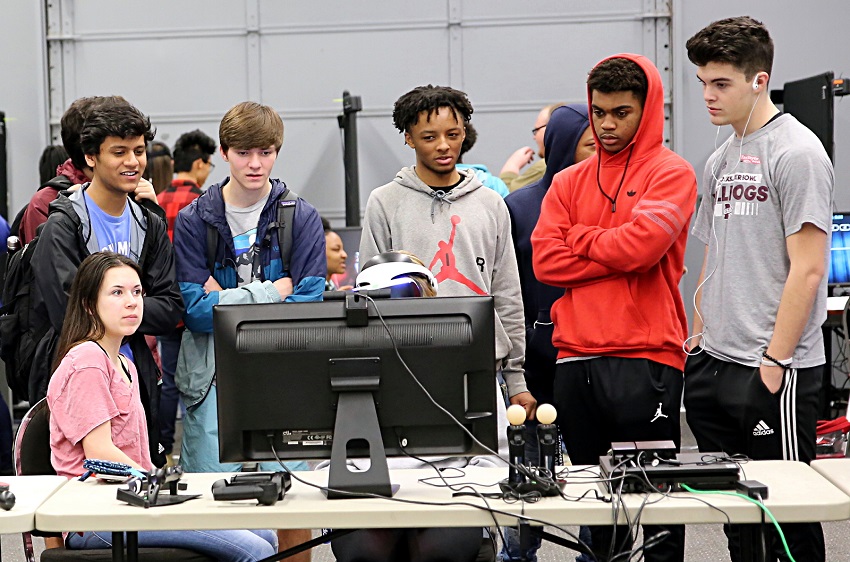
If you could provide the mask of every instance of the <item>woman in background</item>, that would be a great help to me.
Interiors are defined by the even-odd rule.
[[[346,261],[348,256],[345,251],[341,237],[332,229],[328,219],[321,218],[325,237],[326,247],[327,273],[326,278],[325,291],[348,290],[352,289],[352,285],[347,285],[338,287],[333,279],[334,274],[344,276],[347,269]]]
[[[174,174],[174,167],[172,154],[169,148],[165,143],[158,141],[154,141],[148,145],[147,154],[147,165],[143,173],[143,177],[151,182],[157,195],[164,191],[167,188],[171,186]]]
[[[43,186],[58,175],[58,167],[62,165],[69,157],[67,152],[63,146],[59,145],[48,145],[43,151],[39,160],[39,185]]]

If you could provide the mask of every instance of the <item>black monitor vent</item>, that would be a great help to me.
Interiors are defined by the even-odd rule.
[[[390,340],[385,328],[377,319],[371,319],[370,324],[364,327],[349,327],[342,325],[330,325],[318,321],[313,324],[299,322],[297,326],[274,322],[264,323],[251,323],[240,326],[237,337],[237,351],[242,352],[271,352],[283,350],[337,349],[382,349],[390,346]],[[399,348],[428,346],[441,347],[463,347],[471,344],[473,336],[470,321],[464,317],[449,317],[444,319],[428,318],[414,324],[408,319],[387,319],[386,322]]]

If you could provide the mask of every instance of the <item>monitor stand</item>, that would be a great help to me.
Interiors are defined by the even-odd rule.
[[[329,499],[365,497],[372,495],[392,497],[399,487],[390,483],[386,454],[381,435],[373,392],[378,390],[380,383],[380,358],[358,358],[354,359],[333,359],[330,365],[332,390],[339,393],[330,462],[327,495]],[[348,444],[354,440],[367,442],[369,449],[369,469],[365,471],[351,471],[348,466]]]

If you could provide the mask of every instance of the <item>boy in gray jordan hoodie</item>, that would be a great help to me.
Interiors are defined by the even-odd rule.
[[[496,320],[496,359],[506,383],[510,402],[524,407],[529,418],[533,416],[537,402],[527,390],[523,372],[525,337],[520,283],[511,234],[509,213],[503,199],[495,192],[483,186],[472,171],[455,169],[464,134],[464,123],[470,120],[473,109],[465,94],[452,88],[427,85],[416,88],[401,97],[395,104],[393,115],[395,127],[404,134],[405,143],[416,151],[416,166],[403,168],[391,182],[372,191],[367,203],[360,249],[360,262],[364,263],[377,254],[391,249],[408,251],[422,258],[439,282],[439,296],[493,295],[495,304]]]

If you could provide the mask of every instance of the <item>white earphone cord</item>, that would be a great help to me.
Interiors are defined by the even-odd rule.
[[[714,266],[711,271],[696,288],[692,300],[694,310],[704,328],[698,333],[690,336],[683,341],[682,346],[683,351],[689,356],[695,356],[702,352],[702,347],[695,353],[691,353],[688,348],[691,340],[698,338],[704,338],[708,331],[708,328],[697,304],[697,295],[710,278],[714,275],[718,267],[719,243],[716,230],[714,226],[716,214],[714,208],[717,204],[718,187],[720,180],[716,175],[723,163],[734,136],[734,131],[732,136],[727,142],[726,147],[717,160],[717,168],[710,168],[711,174],[715,182],[713,188],[709,193],[713,195],[710,231],[714,239],[715,246]],[[739,150],[739,155],[734,167],[726,174],[732,174],[737,168],[741,160],[743,147],[746,136],[746,132],[755,108],[762,94],[759,92],[752,106],[743,130]],[[718,148],[717,143],[721,126],[718,125],[715,138],[715,153]],[[758,82],[753,81],[754,89]]]

